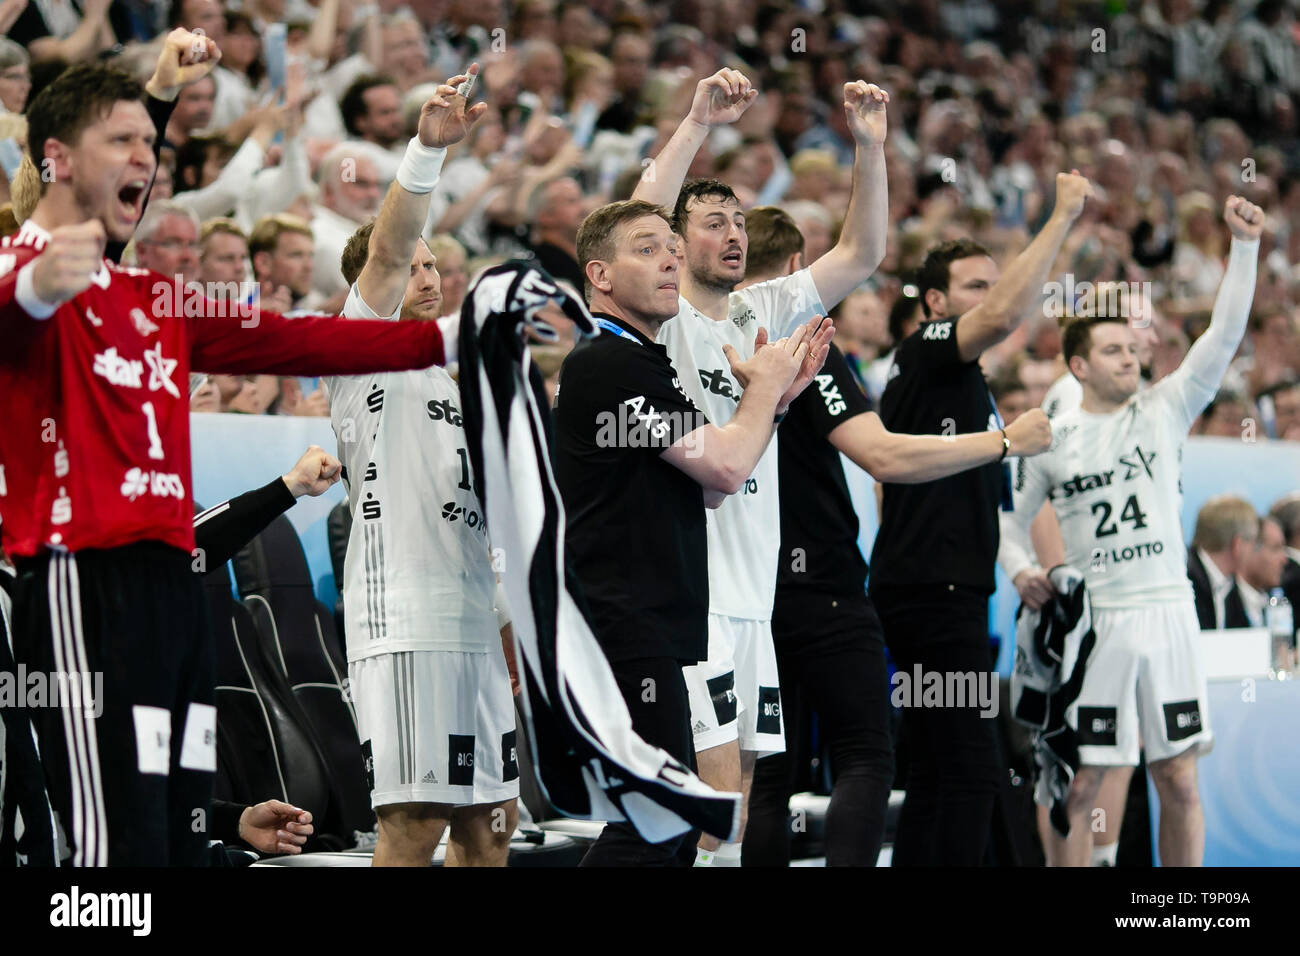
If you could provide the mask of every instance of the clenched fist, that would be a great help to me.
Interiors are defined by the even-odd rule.
[[[338,459],[326,452],[318,446],[309,447],[290,472],[282,477],[288,488],[295,498],[305,495],[317,497],[338,481],[341,475],[341,464]]]
[[[76,225],[60,227],[52,230],[44,251],[34,260],[32,277],[34,292],[39,299],[48,304],[62,304],[86,289],[91,283],[91,279],[103,266],[103,258],[107,237],[103,226],[99,220],[90,220]]]
[[[1065,216],[1072,223],[1081,213],[1087,199],[1094,194],[1093,186],[1087,178],[1079,174],[1077,169],[1067,173],[1058,173],[1056,179],[1056,197],[1054,213]]]
[[[1026,457],[1037,455],[1048,450],[1051,444],[1052,434],[1050,420],[1041,408],[1033,408],[1022,414],[1006,427],[1005,432],[1010,444],[1008,455]]]
[[[1224,218],[1234,238],[1245,240],[1258,239],[1263,231],[1266,217],[1262,209],[1239,196],[1230,196],[1225,203]]]

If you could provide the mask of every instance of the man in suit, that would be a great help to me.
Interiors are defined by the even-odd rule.
[[[1209,500],[1198,513],[1193,541],[1188,550],[1188,576],[1192,582],[1198,619],[1203,629],[1250,627],[1236,578],[1250,552],[1257,546],[1260,528],[1259,518],[1250,503],[1236,496],[1222,495]]]
[[[1300,604],[1300,490],[1285,496],[1273,504],[1268,515],[1281,525],[1285,538],[1288,559],[1282,571],[1281,586],[1294,611]]]

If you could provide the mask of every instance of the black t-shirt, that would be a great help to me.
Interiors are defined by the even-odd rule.
[[[924,584],[958,585],[992,593],[995,585],[994,567],[999,541],[999,510],[1003,493],[1003,465],[992,463],[929,483],[883,485],[882,517],[871,560],[870,588]],[[978,361],[962,362],[956,339],[956,319],[925,322],[899,346],[881,402],[881,417],[886,428],[898,433],[952,435],[998,428],[995,409]]]
[[[707,657],[708,572],[706,522],[702,488],[695,480],[661,458],[663,450],[708,421],[682,390],[665,349],[618,319],[597,313],[597,317],[624,329],[624,336],[608,331],[576,347],[563,362],[555,404],[555,473],[567,514],[567,557],[582,586],[594,634],[611,661],[668,656],[691,664]]]
[[[567,281],[573,285],[580,296],[583,292],[585,281],[583,272],[576,259],[565,250],[553,244],[544,242],[531,247],[532,252],[537,261],[554,279]]]
[[[862,594],[867,570],[858,545],[858,518],[852,504],[839,452],[827,438],[831,431],[853,417],[870,411],[870,403],[860,390],[841,352],[832,344],[823,370],[793,403],[777,434],[781,515],[781,553],[777,582],[778,592],[785,589],[809,590],[841,595]]]

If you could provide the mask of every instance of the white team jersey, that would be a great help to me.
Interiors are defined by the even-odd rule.
[[[1013,511],[1001,514],[1001,544],[997,560],[1011,579],[1034,565],[1028,527],[1044,500],[1050,500],[1061,530],[1067,563],[1083,572],[1094,608],[1129,608],[1192,600],[1182,528],[1181,458],[1190,425],[1215,394],[1244,333],[1254,292],[1259,241],[1234,239],[1207,331],[1191,347],[1180,368],[1153,386],[1136,394],[1121,410],[1100,416],[1077,407],[1059,413],[1052,419],[1053,438],[1049,452],[1017,462]]]
[[[1080,406],[1083,397],[1082,386],[1072,373],[1067,372],[1051,385],[1045,394],[1040,407],[1050,419],[1054,419],[1064,412],[1076,409]]]
[[[345,631],[349,662],[384,653],[415,650],[489,651],[500,647],[494,600],[496,584],[489,557],[484,516],[475,496],[456,383],[441,366],[423,370],[325,378],[353,521],[344,568]],[[364,303],[354,283],[342,314],[354,318],[380,318]]]
[[[656,341],[665,346],[686,394],[719,427],[732,419],[743,391],[733,379],[722,345],[731,344],[743,360],[752,356],[758,327],[766,328],[771,342],[788,335],[796,326],[825,311],[809,271],[805,269],[790,276],[764,282],[730,294],[727,321],[713,321],[680,297],[678,316],[662,325]],[[771,620],[780,547],[777,448],[773,440],[739,493],[729,496],[718,509],[707,510],[710,612],[749,620]]]

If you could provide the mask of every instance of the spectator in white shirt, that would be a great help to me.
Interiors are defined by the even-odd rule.
[[[347,241],[360,226],[377,214],[383,194],[383,187],[376,164],[362,143],[346,140],[329,151],[323,159],[318,174],[319,202],[314,208],[311,226],[315,242],[313,289],[316,294],[313,307],[324,307],[324,302],[348,290],[340,269],[341,256]]]

